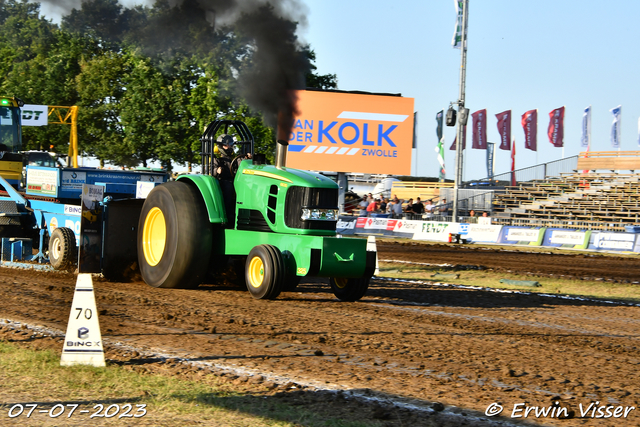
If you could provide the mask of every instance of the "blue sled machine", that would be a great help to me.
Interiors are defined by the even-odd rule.
[[[80,237],[83,212],[81,205],[83,184],[103,186],[104,199],[83,215],[92,216],[100,212],[102,233],[100,253],[100,265],[102,273],[108,278],[119,279],[127,268],[137,261],[137,234],[138,220],[146,193],[156,185],[167,181],[167,174],[155,172],[31,166],[25,166],[23,185],[13,186],[0,175],[0,217],[1,259],[3,264],[27,264],[34,268],[74,269],[78,262],[78,244]]]

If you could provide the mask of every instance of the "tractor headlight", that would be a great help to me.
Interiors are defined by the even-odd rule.
[[[337,221],[338,219],[339,209],[311,209],[303,208],[302,213],[301,220],[314,220]]]

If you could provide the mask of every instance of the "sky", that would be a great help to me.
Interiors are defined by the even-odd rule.
[[[592,106],[591,151],[612,151],[610,135],[613,116],[609,110],[622,104],[621,150],[638,150],[638,119],[640,115],[640,87],[637,81],[640,59],[638,50],[640,1],[552,0],[521,1],[505,0],[470,0],[469,9],[466,84],[466,107],[472,112],[487,108],[488,142],[500,142],[495,114],[512,109],[512,135],[516,141],[516,169],[579,154],[583,110]],[[418,113],[418,148],[414,152],[412,175],[437,177],[439,167],[436,155],[436,113],[459,99],[460,51],[451,46],[455,23],[455,0],[302,0],[307,6],[307,25],[299,34],[316,51],[318,72],[337,74],[338,89],[401,94],[415,99],[415,109]],[[464,158],[464,180],[487,177],[484,150],[470,150],[471,132],[467,131],[467,149]],[[550,111],[565,105],[564,149],[552,147],[547,136]],[[524,135],[520,121],[522,113],[538,108],[538,152],[524,149]],[[455,151],[448,150],[455,136],[455,127],[444,127],[445,144],[446,178],[455,178]],[[496,149],[495,173],[510,171],[510,152]]]
[[[611,150],[610,134],[613,117],[609,110],[622,104],[621,150],[638,150],[638,119],[640,115],[640,87],[637,83],[640,55],[638,51],[640,0],[547,0],[525,1],[501,0],[469,0],[466,88],[466,106],[471,112],[487,109],[488,142],[499,142],[495,113],[512,110],[512,135],[516,141],[516,169],[579,154],[583,110],[592,106],[591,151]],[[413,152],[412,176],[438,176],[439,167],[435,151],[437,142],[435,115],[459,99],[460,51],[450,46],[455,24],[455,0],[298,0],[303,6],[299,12],[306,14],[306,24],[299,27],[299,37],[315,51],[318,74],[337,74],[339,90],[402,94],[415,100],[415,109],[418,113],[418,148]],[[468,129],[466,151],[464,157],[464,180],[486,177],[485,151],[470,149],[471,133]],[[565,122],[564,149],[552,147],[546,135],[550,111],[565,105]],[[538,152],[524,149],[524,135],[520,121],[522,113],[538,108]],[[455,136],[455,127],[444,127],[445,144],[446,178],[455,178],[455,152],[448,150]],[[496,149],[495,174],[510,171],[510,152]],[[43,4],[43,13],[56,20]],[[132,5],[136,0],[126,0],[125,5]]]

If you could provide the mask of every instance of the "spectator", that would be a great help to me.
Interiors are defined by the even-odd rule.
[[[444,216],[448,216],[449,207],[446,199],[442,199],[437,207],[437,209],[439,213],[439,215]]]
[[[386,213],[387,211],[388,199],[383,199],[385,198],[381,199],[381,202],[379,206],[379,209],[381,213]]]
[[[368,204],[366,196],[365,197],[364,196],[359,204],[360,211],[359,216],[367,216],[367,212]]]
[[[412,206],[412,210],[413,214],[418,215],[422,215],[424,212],[425,211],[424,206],[421,201],[420,197],[418,197],[417,196],[416,201]]]
[[[397,195],[394,195],[392,201],[397,202],[395,203],[399,203],[402,202],[398,199]]]
[[[488,217],[489,216],[488,212],[484,211],[486,212],[483,212],[482,216],[484,217]]]
[[[392,202],[392,213],[394,218],[402,218],[403,211],[402,208],[402,203],[400,200],[396,200],[398,201]]]
[[[404,212],[410,213],[411,211],[412,213],[413,200],[414,199],[410,198],[407,203],[405,207],[404,208]]]
[[[372,214],[377,212],[378,207],[377,202],[376,200],[373,200],[368,206],[366,210],[367,212],[367,216],[371,216]]]
[[[467,216],[471,217],[475,217],[476,215],[475,216],[475,212],[473,209],[469,211],[469,215]]]
[[[433,211],[434,207],[430,198],[429,200],[427,200],[424,206],[425,216],[426,219],[432,219],[433,217]]]

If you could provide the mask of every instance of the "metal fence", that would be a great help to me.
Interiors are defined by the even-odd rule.
[[[478,212],[485,211],[491,211],[492,207],[493,196],[496,190],[488,190],[484,189],[480,190],[476,189],[458,189],[458,208],[460,212],[467,212],[473,210]],[[452,202],[454,198],[454,188],[440,189],[440,198],[446,198],[450,207],[452,210]]]
[[[578,155],[517,170],[513,172],[508,172],[496,175],[491,178],[485,178],[466,182],[464,185],[467,188],[480,185],[484,186],[488,185],[497,186],[509,186],[512,182],[512,174],[515,174],[515,183],[536,180],[543,180],[549,177],[559,176],[564,173],[570,173],[577,170]]]

